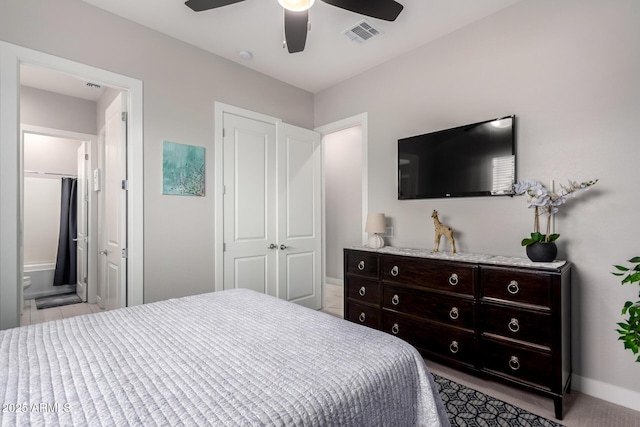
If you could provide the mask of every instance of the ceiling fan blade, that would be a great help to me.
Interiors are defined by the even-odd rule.
[[[245,0],[189,0],[185,2],[185,5],[192,9],[193,11],[198,12],[216,8],[229,5],[240,2]]]
[[[393,0],[321,0],[324,2],[331,5],[347,10],[364,15],[388,21],[394,21],[403,9],[403,5]]]
[[[284,29],[286,44],[289,53],[294,53],[303,51],[305,47],[308,29],[308,10],[298,12],[294,12],[284,9]]]

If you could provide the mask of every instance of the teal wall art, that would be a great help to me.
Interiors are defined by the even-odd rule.
[[[163,194],[174,195],[205,196],[205,148],[165,141],[163,143]]]

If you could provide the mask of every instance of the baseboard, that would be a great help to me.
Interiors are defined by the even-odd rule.
[[[325,278],[325,283],[333,285],[344,286],[344,281],[343,279],[328,277]]]
[[[577,390],[585,394],[622,406],[638,411],[640,411],[640,392],[623,388],[618,386],[572,374],[572,388]]]

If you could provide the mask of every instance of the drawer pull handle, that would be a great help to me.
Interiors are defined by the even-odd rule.
[[[391,275],[395,277],[398,276],[399,272],[398,266],[394,266],[391,270]]]
[[[448,280],[450,285],[455,286],[458,284],[459,280],[458,275],[455,273],[453,273]]]
[[[360,261],[358,264],[358,268],[360,271],[364,270],[365,266],[365,262],[364,261]]]
[[[454,320],[458,319],[459,315],[459,312],[457,307],[452,307],[449,313],[449,317],[453,320]]]
[[[392,302],[393,305],[397,306],[399,303],[399,297],[396,293],[392,298],[391,302]]]
[[[363,297],[364,297],[366,293],[366,289],[365,286],[362,286],[359,290],[359,295]]]
[[[452,341],[449,347],[451,353],[455,354],[459,351],[459,347],[458,342],[454,340],[455,341]]]
[[[361,312],[358,319],[359,319],[359,321],[363,323],[365,321],[366,317],[365,313],[363,312]]]
[[[396,322],[392,327],[391,330],[394,335],[397,335],[399,332],[399,326]]]
[[[512,318],[509,323],[508,326],[508,327],[510,331],[515,333],[519,331],[519,322],[516,318]]]
[[[512,355],[509,361],[509,366],[513,371],[517,371],[520,367],[520,365],[518,357]]]
[[[519,286],[517,281],[513,280],[508,284],[507,288],[508,292],[513,295],[517,294],[519,291]]]

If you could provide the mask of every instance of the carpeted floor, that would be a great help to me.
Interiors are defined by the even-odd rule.
[[[557,427],[562,425],[534,414],[510,404],[440,376],[434,374],[433,376],[448,414],[452,427],[537,427]]]
[[[82,301],[76,293],[66,293],[68,294],[55,295],[46,297],[36,298],[35,301],[37,309],[43,309],[73,304],[82,303]]]

